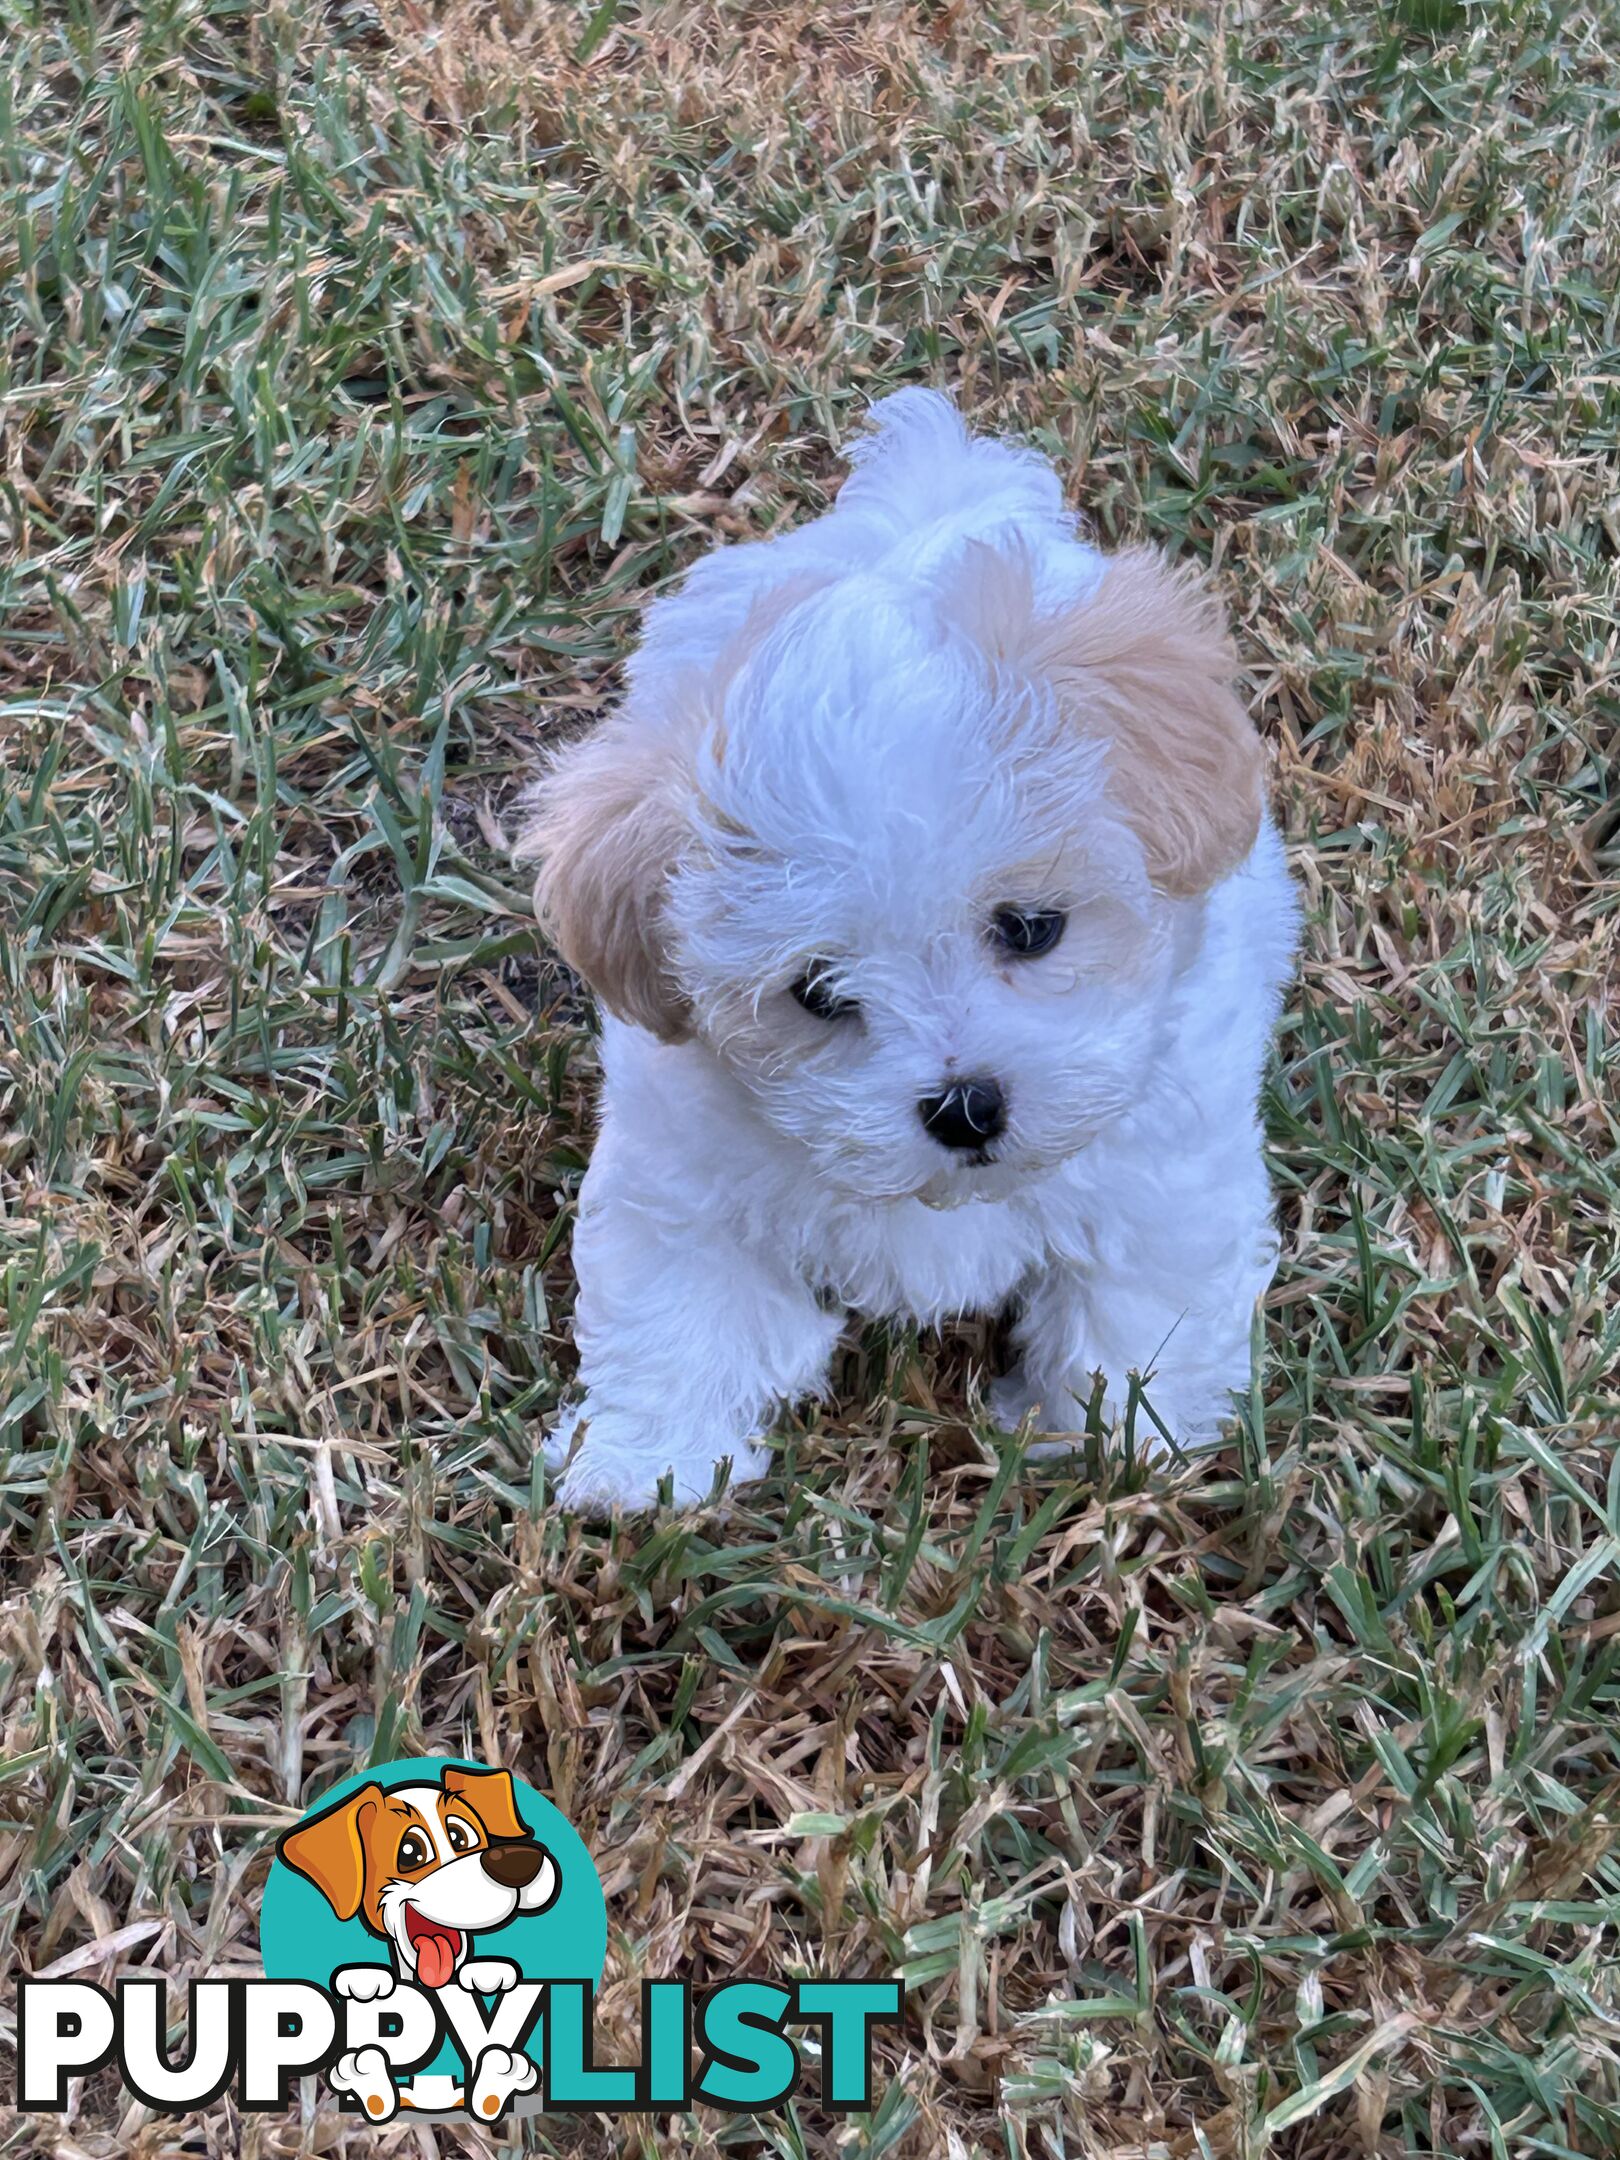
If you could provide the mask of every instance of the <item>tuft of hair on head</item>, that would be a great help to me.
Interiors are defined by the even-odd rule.
[[[625,708],[552,755],[526,797],[526,823],[516,850],[519,859],[538,862],[534,898],[537,917],[561,954],[608,1011],[672,1043],[691,1033],[689,1010],[669,967],[662,917],[668,886],[688,835],[691,781],[683,738]]]
[[[851,472],[837,498],[836,513],[874,519],[893,541],[934,523],[967,515],[981,523],[1013,520],[1068,537],[1079,522],[1065,507],[1061,483],[1050,461],[1031,446],[971,432],[951,395],[913,385],[874,401],[866,415],[866,431],[851,442],[846,453]]]
[[[1053,614],[1036,614],[1031,566],[1022,553],[978,547],[963,579],[958,623],[984,650],[1047,684],[1078,733],[1108,743],[1107,788],[1139,840],[1153,886],[1170,897],[1198,897],[1237,868],[1256,843],[1263,809],[1264,749],[1236,688],[1237,660],[1219,600],[1195,572],[1172,566],[1150,547],[1129,548],[1106,559],[1099,581],[1083,599]]]

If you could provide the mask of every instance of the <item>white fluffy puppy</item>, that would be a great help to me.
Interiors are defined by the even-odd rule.
[[[538,860],[539,915],[604,1008],[602,1122],[574,1230],[582,1399],[555,1434],[564,1505],[646,1505],[668,1472],[678,1501],[705,1497],[723,1457],[740,1481],[766,1467],[761,1438],[781,1406],[822,1387],[846,1307],[926,1322],[1015,1303],[1019,1366],[991,1395],[999,1418],[1072,1433],[1101,1371],[1112,1415],[1138,1370],[1155,1413],[1181,1443],[1208,1440],[1249,1378],[1251,1321],[1277,1252],[1255,1098],[1297,922],[1280,843],[1264,811],[1262,749],[1233,687],[1234,659],[1215,600],[1148,550],[1102,556],[1081,539],[1052,469],[1031,451],[970,437],[945,397],[910,389],[883,401],[832,512],[778,539],[715,551],[649,611],[623,706],[555,757],[537,785],[522,852]]]

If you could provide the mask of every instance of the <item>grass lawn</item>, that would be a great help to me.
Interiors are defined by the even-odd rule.
[[[18,1970],[251,1972],[270,1834],[368,1759],[466,1751],[547,1788],[600,1859],[611,1916],[603,2053],[633,2029],[644,1974],[901,1973],[910,1995],[871,2116],[549,2121],[521,2133],[535,2152],[1076,2160],[1352,2160],[1620,2153],[1620,1558],[1616,732],[1620,709],[1620,12],[1538,4],[1126,6],[469,0],[0,0],[0,2031]],[[1148,539],[1212,565],[1236,620],[1310,922],[1267,1099],[1285,1242],[1254,1393],[1229,1451],[1191,1470],[1025,1467],[970,1407],[985,1332],[852,1334],[835,1410],[784,1422],[778,1472],[720,1521],[581,1526],[550,1506],[533,1439],[571,1378],[569,1216],[589,1143],[592,1052],[583,999],[541,944],[504,836],[535,745],[606,704],[641,601],[710,543],[764,533],[823,506],[870,395],[908,380],[954,381],[970,413],[1056,453],[1103,540]],[[482,2149],[475,2137],[304,2116],[151,2120],[99,2074],[64,2118],[0,2116],[0,2155],[424,2153]]]

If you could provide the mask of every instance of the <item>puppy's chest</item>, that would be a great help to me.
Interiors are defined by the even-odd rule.
[[[1045,1258],[1048,1244],[1036,1217],[1003,1204],[979,1203],[948,1210],[933,1210],[916,1201],[906,1201],[886,1206],[837,1208],[819,1228],[822,1234],[804,1256],[805,1270],[817,1289],[869,1316],[906,1316],[928,1325],[952,1314],[990,1310],[1003,1304],[1024,1277]]]

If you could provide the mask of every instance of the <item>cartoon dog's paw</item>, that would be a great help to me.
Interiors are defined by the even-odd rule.
[[[396,1984],[396,1975],[390,1967],[368,1964],[339,1969],[333,1976],[333,1988],[339,1995],[355,2001],[371,2001],[383,1999],[393,1992]]]
[[[608,1409],[595,1409],[589,1400],[564,1412],[553,1434],[541,1444],[547,1460],[556,1468],[570,1454],[556,1485],[557,1502],[565,1511],[600,1520],[617,1507],[628,1513],[649,1511],[658,1504],[661,1483],[668,1477],[674,1506],[689,1509],[706,1503],[716,1484],[719,1466],[712,1441],[693,1436],[690,1444],[648,1421]],[[731,1487],[764,1476],[771,1460],[767,1449],[744,1440],[727,1450],[731,1458]]]
[[[486,1958],[469,1960],[462,1966],[456,1976],[459,1985],[468,1992],[482,1995],[502,1993],[518,1984],[521,1977],[519,1967],[513,1962],[505,1959]]]
[[[484,2048],[479,2055],[469,2093],[468,2109],[477,2118],[488,2122],[500,2115],[516,2095],[533,2090],[538,2082],[538,2068],[527,2056],[498,2046]]]
[[[369,2119],[375,2123],[387,2122],[398,2110],[399,2098],[386,2055],[380,2047],[372,2046],[343,2053],[328,2074],[328,2081],[335,2091],[352,2093]]]

